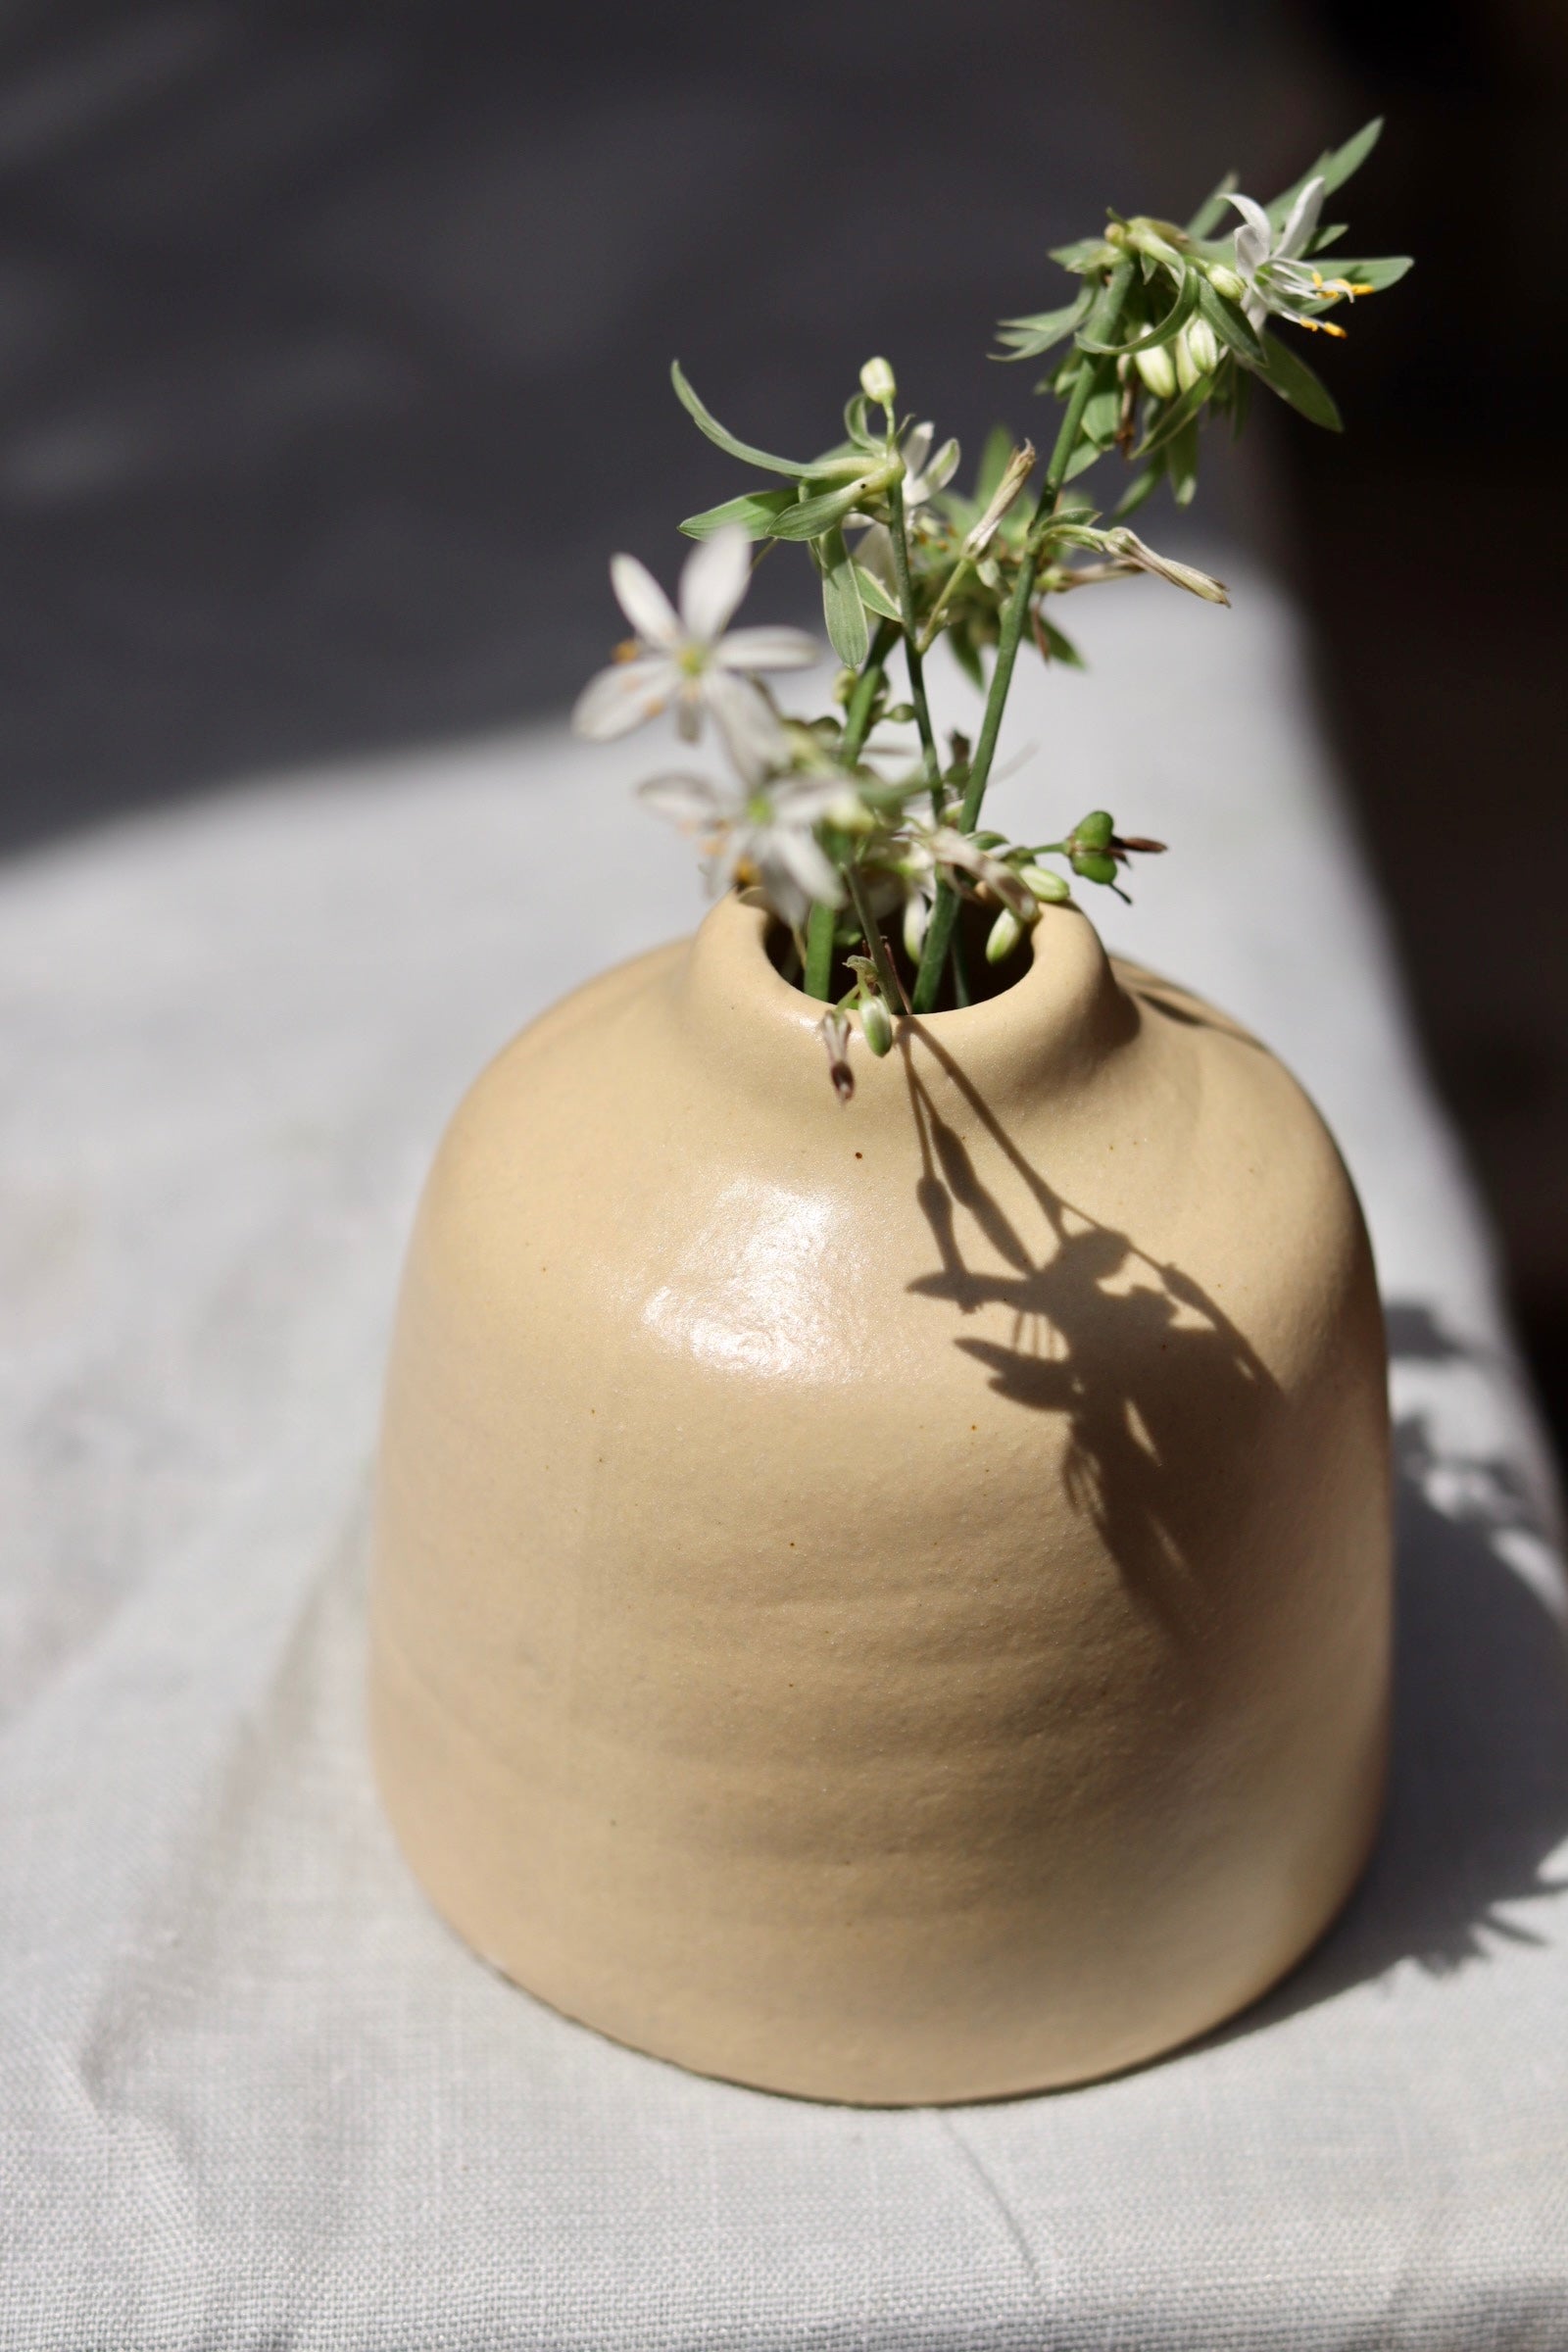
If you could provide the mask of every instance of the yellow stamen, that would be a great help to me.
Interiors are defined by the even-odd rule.
[[[1328,320],[1314,322],[1321,327],[1322,331],[1337,339],[1347,339],[1347,330],[1341,326]]]
[[[638,640],[633,637],[621,641],[612,648],[611,659],[614,663],[627,663],[639,658],[641,650]]]

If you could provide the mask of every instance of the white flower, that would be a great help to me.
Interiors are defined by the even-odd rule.
[[[688,742],[697,739],[704,711],[713,718],[743,778],[759,779],[781,755],[779,719],[752,672],[809,666],[820,657],[816,640],[791,627],[726,628],[750,582],[750,542],[744,531],[732,525],[697,546],[684,564],[678,591],[679,613],[642,564],[624,553],[611,559],[612,586],[637,639],[628,657],[598,672],[579,697],[571,720],[577,732],[599,742],[618,737],[673,706],[678,733]]]
[[[846,893],[839,874],[814,836],[817,822],[844,809],[847,787],[842,781],[814,782],[785,778],[741,789],[721,788],[700,775],[673,774],[652,779],[640,788],[641,795],[656,810],[700,839],[710,889],[715,896],[734,880],[759,883],[782,919],[799,928],[813,902],[839,906]]]
[[[1317,229],[1325,192],[1325,180],[1317,175],[1302,187],[1276,237],[1265,209],[1254,200],[1237,193],[1228,199],[1244,216],[1244,223],[1235,233],[1236,266],[1245,287],[1242,306],[1252,328],[1259,329],[1271,312],[1308,329],[1342,337],[1345,329],[1309,314],[1311,306],[1345,297],[1352,300],[1366,289],[1340,278],[1325,280],[1318,270],[1302,258]]]
[[[951,437],[931,456],[935,425],[929,420],[916,424],[905,437],[900,453],[904,464],[903,504],[907,526],[917,512],[949,483],[960,460],[959,443]],[[858,561],[891,593],[896,595],[896,577],[891,535],[887,525],[864,514],[853,514],[846,519],[850,527],[869,524],[856,551]]]
[[[934,424],[928,420],[914,426],[903,441],[900,452],[905,467],[903,489],[904,505],[906,515],[940,492],[951,479],[958,465],[960,453],[958,441],[950,437],[931,457]]]

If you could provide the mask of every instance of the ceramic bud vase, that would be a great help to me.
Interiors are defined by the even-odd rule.
[[[988,1002],[903,1025],[885,1061],[853,1045],[854,1102],[835,1101],[813,1004],[774,969],[760,904],[727,896],[691,940],[613,970],[546,1013],[481,1075],[442,1144],[413,1237],[388,1383],[372,1600],[374,1746],[385,1801],[411,1863],[443,1915],[493,1965],[578,2021],[700,2072],[832,2101],[935,2103],[1028,2091],[1124,2069],[1201,2033],[1258,1995],[1317,1938],[1362,1868],[1380,1809],[1389,1684],[1390,1550],[1384,1341],[1367,1242],[1349,1180],[1314,1108],[1267,1051],[1198,1000],[1108,958],[1078,910],[1046,909],[1022,979]]]

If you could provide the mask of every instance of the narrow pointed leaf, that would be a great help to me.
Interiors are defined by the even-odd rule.
[[[1288,189],[1265,208],[1272,222],[1277,226],[1285,220],[1301,190],[1315,177],[1323,177],[1325,195],[1332,193],[1347,181],[1360,167],[1375,146],[1383,128],[1383,117],[1372,120],[1338,150],[1328,150]]]
[[[1083,657],[1071,640],[1044,615],[1044,612],[1037,612],[1036,616],[1052,660],[1073,668],[1083,670],[1088,667]]]
[[[1195,239],[1206,239],[1226,217],[1228,197],[1238,184],[1238,176],[1235,172],[1229,172],[1186,224],[1188,234]]]
[[[1312,369],[1281,339],[1270,334],[1263,339],[1264,363],[1252,369],[1281,398],[1313,422],[1328,429],[1341,430],[1344,424],[1335,401]]]
[[[991,430],[983,447],[972,498],[977,512],[983,512],[1001,483],[1015,445],[1014,437],[1007,426],[997,424]]]
[[[1239,306],[1222,298],[1206,277],[1200,276],[1198,304],[1200,315],[1206,320],[1222,343],[1255,366],[1263,357],[1261,342]]]
[[[817,554],[822,572],[824,623],[832,648],[845,667],[858,668],[865,660],[869,647],[869,632],[855,566],[848,551],[842,529],[834,527],[820,538]]]
[[[706,539],[726,526],[740,525],[753,540],[772,536],[775,521],[779,514],[796,503],[796,493],[789,489],[744,494],[686,519],[678,525],[682,533],[695,539]]]
[[[1411,257],[1394,256],[1367,260],[1334,260],[1329,270],[1323,274],[1346,278],[1350,283],[1370,289],[1381,290],[1397,283],[1413,266]]]
[[[1199,308],[1199,287],[1205,282],[1200,271],[1189,270],[1184,272],[1183,283],[1174,301],[1161,318],[1127,341],[1115,343],[1099,340],[1086,329],[1077,338],[1079,349],[1101,356],[1116,357],[1153,349],[1172,341]]]
[[[899,606],[880,580],[863,565],[857,563],[855,566],[856,577],[861,602],[866,609],[881,617],[902,624],[902,616]]]
[[[1200,378],[1169,405],[1152,425],[1143,441],[1132,453],[1134,462],[1148,459],[1168,446],[1200,413],[1212,388],[1211,379]]]
[[[671,362],[671,381],[681,403],[707,437],[729,455],[764,470],[799,477],[810,474],[810,466],[786,460],[741,441],[718,422],[705,407],[686,378],[678,362]]]
[[[1120,522],[1137,511],[1148,500],[1163,477],[1163,466],[1150,466],[1136,475],[1113,510],[1109,518],[1112,523]]]
[[[818,538],[841,524],[865,493],[868,478],[863,476],[845,487],[792,503],[783,508],[770,527],[770,535],[780,540],[797,542]]]
[[[1010,362],[1035,357],[1049,350],[1071,333],[1086,316],[1094,297],[1094,288],[1085,285],[1075,301],[1054,312],[1001,321],[998,340],[1009,348],[1003,356]]]

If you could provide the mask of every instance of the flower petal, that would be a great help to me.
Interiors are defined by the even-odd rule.
[[[700,684],[703,699],[722,733],[730,757],[743,779],[755,785],[788,760],[788,744],[773,709],[758,686],[732,672],[717,667],[704,673]]]
[[[1316,229],[1324,199],[1326,183],[1320,174],[1302,188],[1285,222],[1276,249],[1279,257],[1293,259],[1302,254]]]
[[[780,860],[811,900],[836,906],[844,902],[845,891],[838,872],[811,833],[804,830],[780,827],[770,834],[766,845],[770,858]]]
[[[749,671],[811,666],[822,657],[822,644],[804,630],[783,626],[756,626],[728,632],[713,649],[714,663],[728,670]]]
[[[900,451],[908,477],[918,475],[929,453],[934,435],[934,422],[927,420],[915,425],[905,438]]]
[[[1265,254],[1270,248],[1272,240],[1271,224],[1266,210],[1253,199],[1234,190],[1228,196],[1227,201],[1242,214],[1247,226],[1262,241],[1262,250]],[[1246,232],[1238,229],[1236,236],[1240,237]]]
[[[720,636],[746,592],[751,568],[750,539],[745,529],[727,524],[694,550],[684,565],[678,593],[682,619],[688,637],[708,645]]]
[[[677,772],[650,778],[638,787],[638,796],[661,815],[685,828],[714,825],[723,821],[726,803],[710,779],[694,774]]]
[[[608,666],[595,675],[577,699],[570,721],[575,732],[592,740],[607,741],[622,736],[650,718],[659,715],[679,681],[679,673],[667,660],[658,657]]]
[[[664,593],[644,565],[634,557],[620,552],[611,558],[611,574],[613,591],[625,616],[640,639],[651,647],[671,653],[680,644],[682,633],[674,611]]]
[[[924,476],[923,488],[926,498],[935,495],[950,481],[959,463],[960,447],[956,439],[950,438],[938,451]]]

